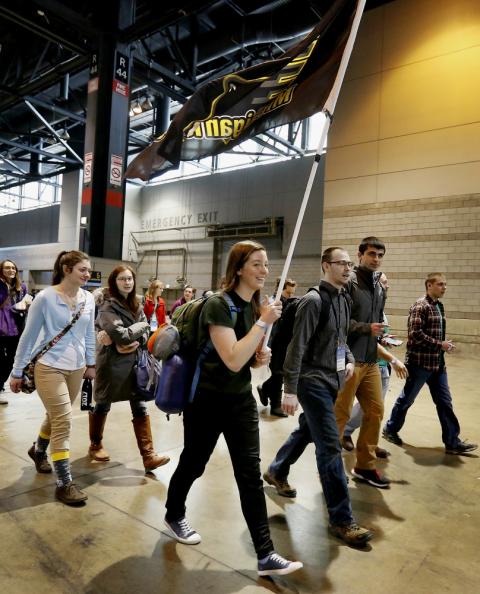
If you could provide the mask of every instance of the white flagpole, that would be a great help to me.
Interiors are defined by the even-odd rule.
[[[317,148],[312,167],[298,215],[295,226],[275,297],[277,302],[280,298],[287,275],[302,223],[321,156],[337,101],[356,37],[366,2],[366,0],[359,0],[353,22],[350,34],[346,44],[337,75],[329,96],[325,104],[322,112],[325,116],[325,121],[321,131],[320,140]],[[266,332],[264,343],[264,349],[268,343],[272,328],[270,325]]]

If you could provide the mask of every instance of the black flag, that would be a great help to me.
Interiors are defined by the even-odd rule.
[[[189,99],[174,117],[167,131],[156,139],[133,160],[127,169],[126,177],[147,180],[153,175],[178,167],[180,161],[194,160],[223,152],[246,140],[266,130],[308,117],[322,110],[333,86],[350,32],[357,5],[357,0],[335,0],[318,25],[302,40],[281,57],[225,76],[205,84]]]

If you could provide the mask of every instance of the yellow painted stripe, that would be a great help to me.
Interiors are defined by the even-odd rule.
[[[50,435],[48,435],[40,431],[39,433],[39,437],[41,437],[41,438],[46,440],[50,440]]]
[[[67,459],[69,459],[70,453],[69,451],[62,451],[60,452],[56,452],[51,454],[52,461],[57,461]]]

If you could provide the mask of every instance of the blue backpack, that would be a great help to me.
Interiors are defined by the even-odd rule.
[[[215,349],[210,338],[203,346],[199,345],[200,328],[199,321],[201,310],[210,297],[196,299],[188,302],[176,309],[172,318],[172,324],[177,327],[181,341],[179,351],[163,362],[162,369],[156,391],[155,402],[158,408],[167,414],[179,414],[183,411],[187,404],[193,401],[200,376],[201,368],[206,356]],[[228,305],[234,327],[237,319],[237,313],[241,311],[233,302],[229,294],[221,293]]]

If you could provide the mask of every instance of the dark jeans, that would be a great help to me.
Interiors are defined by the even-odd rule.
[[[242,511],[248,526],[257,555],[260,560],[274,550],[270,535],[265,498],[260,469],[258,415],[256,402],[252,393],[236,394],[224,394],[197,390],[194,401],[184,410],[184,447],[177,467],[170,481],[166,505],[167,511],[166,520],[174,521],[186,515],[186,499],[193,482],[202,475],[219,437],[222,433],[227,443],[240,496]]]
[[[3,390],[5,382],[7,381],[13,367],[15,354],[20,336],[0,336],[0,390]]]
[[[277,408],[281,406],[282,395],[283,375],[282,373],[272,372],[271,376],[263,383],[262,388],[264,393],[268,398],[270,402],[271,408]]]
[[[409,375],[402,391],[396,400],[386,427],[389,432],[398,433],[403,426],[406,418],[407,411],[411,407],[424,384],[428,385],[432,399],[436,406],[437,413],[442,429],[442,441],[448,447],[455,447],[459,442],[460,425],[453,410],[451,393],[449,389],[446,368],[444,367],[436,371],[430,371],[421,367],[407,365]]]
[[[148,415],[146,402],[141,400],[130,400],[129,402],[133,418],[142,417]],[[94,412],[100,414],[108,414],[111,408],[112,403],[108,402],[102,402],[100,403],[96,403],[94,408]]]
[[[277,454],[269,469],[277,478],[286,478],[290,467],[300,456],[312,440],[315,444],[317,466],[328,511],[330,523],[334,525],[348,525],[353,521],[353,517],[346,478],[341,455],[341,449],[334,408],[336,396],[335,392],[317,383],[301,379],[298,384],[298,399],[303,408],[304,413],[300,415],[299,426],[290,436]]]

